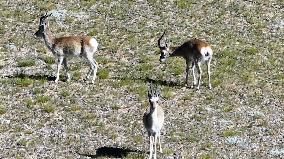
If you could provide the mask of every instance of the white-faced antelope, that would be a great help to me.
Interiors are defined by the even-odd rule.
[[[49,29],[48,20],[47,18],[52,15],[50,14],[46,14],[40,17],[39,29],[35,34],[38,38],[43,38],[45,43],[47,47],[57,58],[57,72],[55,82],[57,83],[59,79],[59,73],[61,68],[62,62],[63,64],[67,74],[67,81],[70,81],[71,77],[68,71],[67,61],[67,57],[72,56],[76,56],[85,57],[88,61],[90,65],[90,69],[87,75],[87,78],[90,78],[91,73],[93,73],[93,76],[91,81],[93,84],[96,77],[96,76],[98,65],[94,59],[93,56],[96,51],[97,51],[98,45],[97,41],[94,37],[84,36],[70,36],[55,38]]]
[[[164,122],[164,112],[162,108],[158,103],[160,95],[160,91],[158,91],[156,87],[155,91],[150,83],[150,90],[148,91],[148,95],[150,106],[148,110],[144,113],[143,120],[144,125],[148,133],[149,138],[150,142],[150,154],[149,159],[153,159],[152,158],[156,159],[157,149],[156,143],[157,145],[157,139],[158,139],[160,151],[162,153],[161,141],[160,136],[160,132]],[[153,155],[153,150],[154,152],[154,156]]]
[[[181,45],[182,46],[176,47],[169,47],[166,41],[164,45],[161,44],[161,40],[165,34],[165,31],[162,36],[158,39],[158,45],[160,49],[161,54],[160,57],[160,62],[164,62],[168,57],[176,57],[174,56],[183,57],[186,61],[186,85],[189,86],[188,80],[190,63],[191,67],[193,76],[192,88],[197,85],[197,89],[201,88],[200,87],[202,73],[201,66],[202,62],[206,62],[207,66],[208,78],[208,86],[210,90],[212,88],[211,84],[210,73],[211,75],[210,68],[210,64],[212,59],[213,53],[213,52],[210,45],[203,41],[198,39],[193,39],[186,42]],[[198,82],[196,81],[195,70],[196,65],[199,75]]]

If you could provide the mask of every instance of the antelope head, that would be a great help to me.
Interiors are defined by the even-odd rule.
[[[149,89],[148,92],[148,97],[150,104],[154,107],[156,106],[158,101],[159,101],[160,95],[160,90],[157,88],[153,88],[152,84],[150,83]]]
[[[52,15],[51,13],[49,14],[45,13],[44,15],[40,17],[39,29],[38,30],[35,34],[35,36],[40,37],[38,38],[44,37],[44,34],[45,32],[48,28],[48,23],[47,18]]]
[[[170,53],[169,54],[170,50],[168,45],[165,41],[164,44],[161,44],[161,41],[163,37],[164,36],[166,31],[165,30],[163,34],[158,40],[158,45],[160,49],[160,62],[164,62],[166,60]]]

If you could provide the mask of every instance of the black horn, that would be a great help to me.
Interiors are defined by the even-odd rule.
[[[164,36],[166,32],[165,30],[164,32],[160,38],[158,40],[158,45],[160,48],[164,46],[161,45],[161,40]]]

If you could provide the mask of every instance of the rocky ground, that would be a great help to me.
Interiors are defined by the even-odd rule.
[[[158,153],[158,157],[167,159],[180,158],[216,159],[239,158],[247,159],[251,158],[284,158],[284,57],[283,53],[284,17],[284,0],[254,1],[245,0],[239,1],[222,0],[194,1],[188,2],[184,0],[172,1],[112,1],[108,0],[62,1],[39,2],[34,0],[27,1],[0,1],[0,83],[0,158],[57,158],[146,158],[149,153],[147,135],[142,123],[142,116],[148,106],[147,91],[147,84],[150,80],[162,88],[162,98],[160,102],[165,112],[165,123],[162,133],[163,154]],[[96,37],[100,45],[95,57],[99,65],[98,78],[94,84],[83,80],[89,67],[85,59],[73,58],[69,61],[72,74],[72,81],[68,83],[63,70],[60,83],[55,84],[55,59],[40,39],[35,38],[34,34],[38,27],[39,17],[46,12],[54,14],[50,19],[50,27],[55,36],[70,35],[90,35]],[[203,67],[203,83],[199,91],[184,87],[185,73],[185,60],[178,58],[172,58],[165,64],[160,64],[157,40],[166,29],[165,36],[170,45],[179,45],[191,38],[197,38],[205,40],[212,45],[214,53],[212,64],[212,91],[207,88],[206,66]]]

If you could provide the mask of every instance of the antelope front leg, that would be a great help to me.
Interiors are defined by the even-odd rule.
[[[58,83],[59,79],[59,74],[63,60],[65,59],[63,58],[65,57],[62,56],[58,57],[57,70],[57,72],[55,82]]]
[[[186,81],[185,82],[186,86],[189,86],[188,80],[189,72],[189,60],[186,60]]]
[[[158,139],[160,151],[160,153],[163,153],[161,143],[161,137],[159,132]]]
[[[154,137],[154,159],[157,159],[157,134],[155,134]]]
[[[149,136],[150,142],[150,152],[149,159],[152,159],[153,155],[153,136]]]

